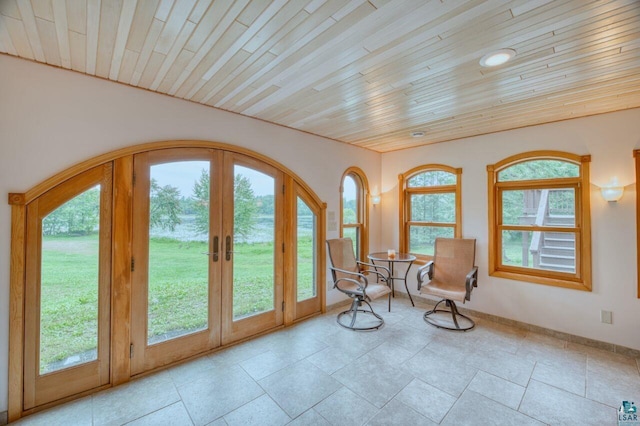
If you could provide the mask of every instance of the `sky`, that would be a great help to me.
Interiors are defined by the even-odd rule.
[[[184,161],[182,162],[176,162],[160,164],[152,166],[151,171],[151,177],[157,181],[160,186],[170,185],[178,188],[182,196],[189,197],[193,192],[194,183],[199,179],[203,170],[209,171],[210,163],[207,161]],[[271,177],[260,172],[241,166],[235,165],[235,174],[240,174],[249,178],[255,195],[266,195],[274,193],[274,179]]]
[[[356,188],[355,183],[352,178],[348,177],[348,178],[344,180],[343,187],[343,198],[347,200],[354,200],[356,197]]]

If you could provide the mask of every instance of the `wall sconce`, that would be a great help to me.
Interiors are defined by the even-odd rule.
[[[381,201],[381,196],[379,195],[372,195],[371,198],[371,203],[374,205],[379,205]]]
[[[622,198],[624,190],[624,186],[620,185],[618,182],[617,177],[613,177],[610,182],[610,183],[600,188],[602,197],[608,202],[616,202]]]

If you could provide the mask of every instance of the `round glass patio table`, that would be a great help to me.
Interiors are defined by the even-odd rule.
[[[395,281],[403,281],[412,306],[415,306],[407,285],[407,279],[408,273],[412,264],[416,259],[416,256],[406,253],[397,253],[393,256],[389,256],[388,252],[376,252],[370,253],[367,257],[374,265],[378,262],[387,262],[391,273],[391,282],[392,296],[395,297]],[[394,273],[394,265],[397,263],[403,263],[407,265],[404,277],[396,277]]]

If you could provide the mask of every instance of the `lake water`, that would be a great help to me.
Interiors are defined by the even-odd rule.
[[[150,237],[162,237],[175,239],[181,241],[207,241],[207,235],[203,233],[199,233],[196,228],[196,215],[179,215],[181,223],[177,225],[174,231],[155,227],[150,230]],[[249,236],[246,240],[238,242],[252,243],[267,242],[273,241],[274,219],[272,216],[259,216]],[[300,216],[298,219],[298,236],[312,236],[313,232],[313,216]]]

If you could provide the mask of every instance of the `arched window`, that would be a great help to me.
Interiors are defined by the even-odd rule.
[[[458,238],[462,236],[461,225],[461,177],[462,169],[436,164],[431,164],[414,168],[403,174],[399,175],[400,201],[400,251],[411,253],[426,261],[433,255],[435,238],[440,237]]]
[[[551,285],[591,291],[591,263],[589,181],[589,168],[590,156],[581,156],[557,151],[535,151],[510,157],[496,164],[487,166],[489,183],[489,275]]]
[[[368,251],[368,219],[369,215],[368,208],[368,183],[365,175],[363,171],[356,167],[351,167],[345,171],[342,178],[340,190],[341,196],[341,222],[340,233],[341,237],[350,237],[354,244],[354,250],[358,259],[364,262]]]

